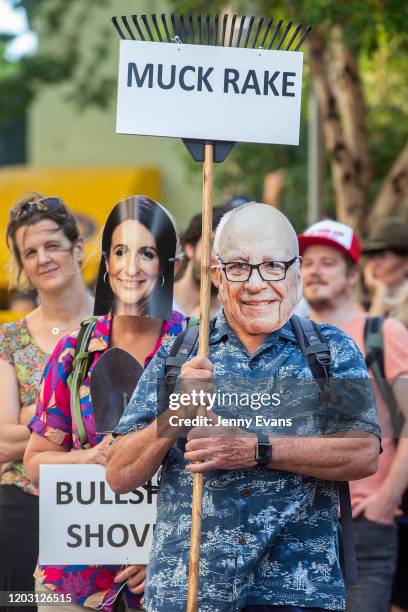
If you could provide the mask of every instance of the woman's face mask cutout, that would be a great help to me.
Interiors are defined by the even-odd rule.
[[[164,208],[146,197],[134,197],[119,203],[112,212],[104,229],[103,244],[103,258],[101,262],[102,276],[100,270],[96,295],[95,314],[105,314],[111,310],[115,315],[128,315],[166,319],[171,318],[173,295],[174,265],[177,237],[173,222]],[[110,297],[111,307],[107,308],[108,297]],[[103,284],[101,288],[101,275]]]

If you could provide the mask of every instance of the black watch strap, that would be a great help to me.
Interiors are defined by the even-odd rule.
[[[270,464],[272,460],[272,445],[267,435],[261,434],[257,436],[256,453],[256,457],[255,455],[257,465],[262,467],[266,466]]]

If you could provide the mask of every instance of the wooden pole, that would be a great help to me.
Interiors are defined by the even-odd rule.
[[[205,144],[205,155],[203,169],[202,231],[202,248],[200,294],[200,318],[198,355],[203,356],[208,356],[211,283],[211,251],[212,229],[213,187],[213,144]],[[199,586],[200,537],[201,533],[203,487],[204,479],[203,474],[195,473],[193,477],[192,518],[190,549],[190,556],[187,601],[187,612],[197,612],[197,602]],[[205,415],[206,411],[205,407],[198,407],[197,415]]]

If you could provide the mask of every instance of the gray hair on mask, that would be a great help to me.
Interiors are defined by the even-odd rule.
[[[217,227],[214,238],[213,247],[213,254],[216,256],[220,256],[221,240],[222,234],[225,228],[234,216],[247,208],[260,205],[261,204],[255,201],[251,201],[235,208],[225,214],[220,221]],[[297,235],[292,225],[287,217],[277,209],[270,207],[277,215],[282,217],[287,222],[288,226],[291,230],[293,241],[294,253],[295,257],[299,255],[299,249]]]

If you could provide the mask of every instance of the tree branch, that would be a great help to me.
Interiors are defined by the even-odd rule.
[[[339,114],[337,100],[328,76],[329,72],[325,55],[325,46],[322,36],[315,31],[309,38],[309,52],[311,69],[322,115],[323,129],[326,147],[331,159],[333,179],[336,201],[337,216],[339,220],[350,225],[360,233],[364,233],[365,209],[367,193],[358,180],[354,157],[347,143]]]
[[[382,217],[398,214],[403,209],[408,210],[408,143],[400,153],[384,181],[381,189],[373,205],[369,218],[369,222],[370,226],[377,222]]]
[[[372,177],[372,170],[367,129],[367,108],[357,63],[355,56],[345,43],[343,29],[337,25],[332,28],[331,45],[334,62],[336,84],[338,88],[337,93],[338,106],[340,112],[345,140],[354,158],[356,178],[368,196],[370,192]]]

